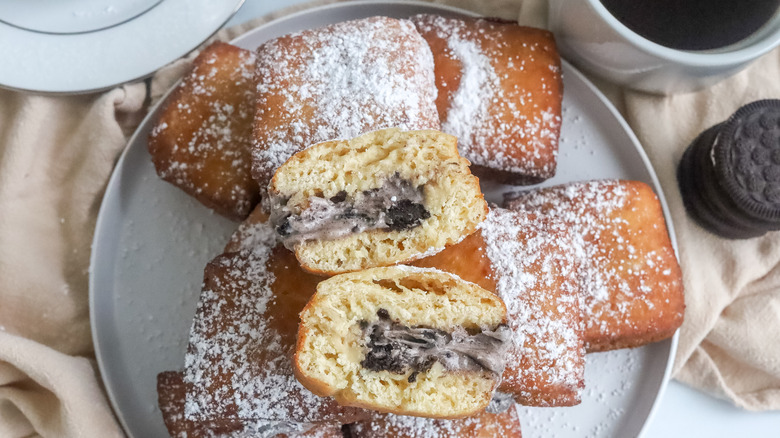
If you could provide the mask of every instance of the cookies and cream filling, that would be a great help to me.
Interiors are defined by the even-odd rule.
[[[271,213],[270,220],[285,245],[289,248],[306,241],[320,239],[331,240],[354,233],[377,229],[384,229],[398,231],[415,227],[431,216],[424,204],[424,197],[422,186],[414,187],[411,182],[402,178],[396,173],[386,179],[380,187],[360,192],[352,198],[343,191],[329,198],[315,196],[309,197],[307,208],[296,214],[286,205],[287,201],[281,197],[271,198]]]
[[[510,394],[496,390],[486,410],[489,414],[499,414],[504,412],[515,405],[514,397]]]
[[[471,334],[461,327],[451,332],[423,326],[410,327],[392,320],[386,309],[380,309],[377,313],[378,319],[372,322],[361,321],[360,327],[365,338],[365,357],[361,363],[363,368],[373,371],[389,371],[400,375],[412,371],[408,379],[410,383],[415,381],[418,374],[429,370],[438,361],[447,371],[489,371],[499,376],[504,372],[505,358],[511,331],[507,325],[501,324],[494,330],[483,330],[479,333]]]

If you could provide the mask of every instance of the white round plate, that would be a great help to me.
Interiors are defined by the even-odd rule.
[[[209,260],[219,254],[236,224],[216,215],[179,190],[157,178],[145,145],[156,109],[142,123],[116,167],[105,194],[94,237],[90,284],[90,303],[95,350],[106,387],[118,417],[131,437],[167,437],[156,401],[156,374],[163,371],[182,369],[190,326],[200,290],[203,268]],[[640,435],[666,383],[677,337],[641,348],[587,355],[586,384],[582,405],[569,408],[519,408],[524,437],[634,437]],[[671,224],[661,188],[649,162],[634,134],[607,100],[578,72],[564,61],[563,123],[557,176],[542,184],[546,186],[573,181],[603,178],[637,179],[652,185],[661,200],[671,232]],[[405,17],[418,13],[461,14],[469,13],[426,3],[338,3],[285,17],[253,30],[232,42],[252,50],[264,41],[291,32],[374,15]],[[508,186],[490,186],[489,191],[495,201],[500,191],[511,190]]]
[[[4,0],[0,4],[0,73],[0,86],[19,90],[52,93],[78,93],[102,90],[150,75],[159,68],[193,50],[221,27],[238,9],[245,0]]]

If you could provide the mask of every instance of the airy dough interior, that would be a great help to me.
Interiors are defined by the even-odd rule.
[[[398,231],[378,229],[352,234],[332,240],[321,239],[306,241],[295,246],[296,254],[306,269],[331,273],[346,272],[407,261],[457,242],[474,230],[486,213],[486,205],[479,188],[478,179],[468,171],[468,161],[458,156],[456,138],[437,131],[403,131],[396,129],[386,129],[366,134],[348,141],[335,141],[318,144],[296,155],[278,170],[269,188],[270,195],[286,201],[287,208],[299,212],[305,210],[311,197],[331,198],[344,191],[351,197],[360,192],[381,187],[384,182],[395,175],[422,190],[425,208],[430,216],[415,227]]]
[[[405,414],[444,418],[462,417],[486,408],[498,379],[491,372],[448,372],[437,362],[430,370],[419,373],[413,382],[407,381],[410,373],[398,374],[387,371],[369,371],[360,366],[365,354],[360,321],[375,321],[378,308],[386,309],[394,320],[408,326],[422,325],[449,331],[460,325],[468,330],[493,329],[505,320],[505,308],[499,298],[475,285],[439,271],[402,267],[380,268],[334,277],[320,284],[317,294],[302,314],[302,323],[295,368],[304,376],[302,382],[314,380],[326,395],[333,395],[340,403]]]

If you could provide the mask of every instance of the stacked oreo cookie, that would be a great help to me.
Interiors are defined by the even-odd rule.
[[[701,226],[720,236],[732,239],[744,239],[760,236],[769,231],[780,230],[780,100],[762,100],[745,105],[735,112],[729,119],[706,130],[695,139],[685,152],[679,164],[677,172],[678,181],[685,206],[689,213]]]

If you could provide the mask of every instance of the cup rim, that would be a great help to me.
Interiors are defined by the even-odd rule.
[[[587,0],[596,13],[616,31],[638,49],[651,55],[677,63],[696,67],[697,66],[707,67],[737,64],[750,61],[768,52],[780,44],[780,26],[774,31],[751,44],[734,50],[720,51],[688,51],[670,48],[654,42],[638,34],[625,25],[607,10],[600,0]],[[775,20],[780,11],[780,7],[773,18],[769,21]]]

